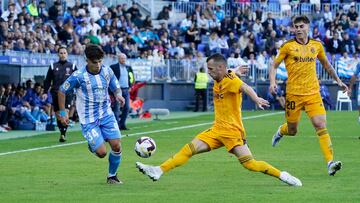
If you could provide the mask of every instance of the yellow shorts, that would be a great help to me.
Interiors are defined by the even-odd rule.
[[[230,132],[225,134],[216,132],[211,128],[199,133],[196,137],[196,138],[208,144],[211,150],[219,148],[223,146],[225,146],[227,150],[227,151],[231,151],[235,146],[241,146],[245,144],[246,144],[246,140],[244,138],[244,133],[241,132],[231,133]]]
[[[317,115],[326,115],[326,113],[322,100],[320,93],[316,93],[318,94],[308,95],[295,95],[287,94],[286,97],[286,118],[287,122],[289,122],[294,123],[299,121],[300,120],[301,110],[305,110],[305,111],[310,118],[311,118]]]

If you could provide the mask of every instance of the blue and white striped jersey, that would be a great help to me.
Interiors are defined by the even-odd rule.
[[[110,99],[108,91],[109,87],[112,92],[113,92],[120,87],[119,83],[113,72],[110,68],[106,66],[102,66],[99,74],[93,75],[87,71],[86,67],[81,68],[75,72],[61,85],[60,90],[64,93],[72,92],[75,88],[76,96],[76,107],[81,124],[86,124],[94,122],[108,115],[113,115],[113,111],[111,110],[111,106]]]

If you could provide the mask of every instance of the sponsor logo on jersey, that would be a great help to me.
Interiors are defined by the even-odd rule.
[[[293,57],[295,58],[293,58],[295,62],[312,62],[316,61],[316,58],[308,57],[309,56],[305,57],[303,57],[299,56],[301,57],[295,56]]]

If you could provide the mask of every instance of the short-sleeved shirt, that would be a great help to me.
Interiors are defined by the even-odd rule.
[[[279,63],[284,60],[285,64],[288,74],[286,93],[294,95],[310,95],[315,94],[319,92],[319,83],[317,78],[316,69],[316,62],[317,58],[322,59],[326,58],[325,52],[323,46],[321,42],[310,38],[307,44],[300,44],[295,38],[284,43],[280,48],[278,55],[275,60],[275,62]]]
[[[113,115],[110,104],[110,100],[108,91],[109,87],[113,92],[120,87],[119,83],[113,72],[110,68],[106,66],[102,66],[100,72],[95,75],[87,71],[87,67],[84,67],[75,72],[61,85],[60,90],[65,93],[76,90],[76,106],[81,124],[85,124],[92,123],[108,115]]]
[[[212,128],[215,132],[227,134],[232,134],[241,132],[244,137],[242,138],[245,139],[245,132],[242,121],[241,109],[242,99],[242,93],[240,88],[243,83],[241,79],[237,77],[233,71],[229,70],[223,80],[219,82],[214,82],[213,92],[214,98],[214,102],[215,120],[213,128]]]

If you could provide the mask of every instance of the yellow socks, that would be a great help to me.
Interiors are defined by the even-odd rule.
[[[280,126],[280,133],[282,136],[287,135],[288,135],[288,127],[287,123],[284,123],[284,124]]]
[[[191,158],[191,156],[195,154],[195,149],[193,144],[192,143],[188,143],[190,144],[187,144],[177,153],[172,157],[160,165],[161,168],[163,172],[166,172],[174,168],[182,165],[186,163],[189,158]]]
[[[317,131],[317,135],[319,136],[320,149],[321,147],[322,152],[327,163],[333,160],[333,150],[331,141],[330,137],[326,128],[325,128]]]
[[[280,170],[272,166],[266,162],[262,161],[257,161],[254,159],[253,159],[252,155],[246,155],[248,156],[239,157],[238,159],[243,166],[244,167],[249,170],[252,171],[256,172],[260,172],[279,178],[280,176]]]

